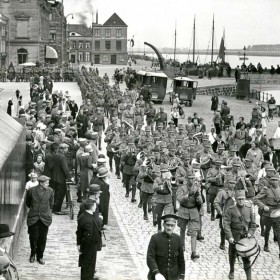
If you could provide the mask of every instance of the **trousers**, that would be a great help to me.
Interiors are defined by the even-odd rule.
[[[39,259],[43,258],[43,255],[45,250],[47,238],[48,230],[48,226],[47,226],[40,220],[39,219],[36,223],[31,226],[28,227],[29,239],[30,240],[31,254],[33,256],[37,255],[37,259]]]
[[[66,184],[62,184],[60,183],[54,182],[54,204],[53,211],[56,212],[61,212],[62,205],[64,198],[66,194],[66,190],[67,190]]]

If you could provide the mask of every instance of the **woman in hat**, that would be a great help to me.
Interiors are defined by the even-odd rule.
[[[39,176],[43,175],[44,171],[45,163],[43,161],[43,156],[40,154],[38,154],[36,160],[36,162],[34,162],[35,173],[39,174],[37,175]]]
[[[33,172],[29,174],[30,179],[26,184],[25,189],[28,190],[33,187],[38,186],[39,183],[37,179],[38,179],[38,177],[37,173]]]

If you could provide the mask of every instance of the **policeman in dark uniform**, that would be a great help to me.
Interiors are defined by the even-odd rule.
[[[149,268],[148,280],[183,280],[185,277],[185,264],[183,248],[180,240],[180,236],[174,233],[175,228],[178,217],[173,214],[167,214],[161,218],[164,222],[164,231],[157,233],[152,236],[148,246],[147,257],[147,264]]]
[[[254,235],[256,228],[255,218],[252,207],[251,203],[245,201],[246,197],[245,194],[245,190],[236,190],[235,195],[236,201],[236,205],[230,206],[227,210],[224,217],[224,229],[226,237],[229,242],[229,260],[230,266],[229,279],[234,279],[234,266],[237,254],[236,249],[234,243],[239,241],[241,239],[246,237],[250,238]],[[250,259],[247,257],[242,258],[244,268],[247,278],[247,280],[251,280],[251,266]]]

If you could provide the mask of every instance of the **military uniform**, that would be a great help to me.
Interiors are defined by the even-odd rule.
[[[256,228],[255,217],[254,219],[253,211],[251,203],[245,202],[242,208],[237,204],[229,207],[226,212],[224,218],[224,229],[227,241],[232,237],[237,243],[241,239],[247,237],[247,235],[253,236],[255,232]],[[237,253],[235,248],[235,244],[229,243],[229,256],[230,270],[230,274],[234,274],[234,266],[236,258]],[[247,280],[251,280],[251,266],[250,259],[247,257],[242,258],[244,268],[247,278]],[[233,279],[232,276],[228,278]],[[244,193],[244,199],[245,197],[245,191]],[[235,197],[238,199],[238,196]]]
[[[102,131],[106,129],[105,128],[104,115],[100,113],[94,115],[92,121],[93,127],[93,131],[98,132],[98,142],[99,150],[101,150]]]

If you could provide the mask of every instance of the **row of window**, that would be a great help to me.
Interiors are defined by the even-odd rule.
[[[94,36],[98,38],[99,37],[101,37],[101,29],[94,29]],[[111,38],[111,29],[105,29],[105,38]],[[122,33],[122,29],[116,29],[116,37],[119,38],[123,36]]]
[[[78,58],[80,62],[86,61],[84,62],[90,62],[91,60],[91,53],[89,52],[79,52],[78,54]]]
[[[77,44],[79,49],[84,48],[84,42],[78,42],[78,45],[76,41],[73,41],[72,48],[75,49],[77,48]],[[116,50],[121,51],[122,49],[122,41],[118,40],[116,42]],[[107,50],[111,50],[112,46],[111,41],[105,41],[105,49]],[[96,50],[100,50],[101,42],[102,41],[95,41],[94,45],[95,49]],[[90,43],[88,42],[85,43],[85,48],[88,49],[90,48]]]

